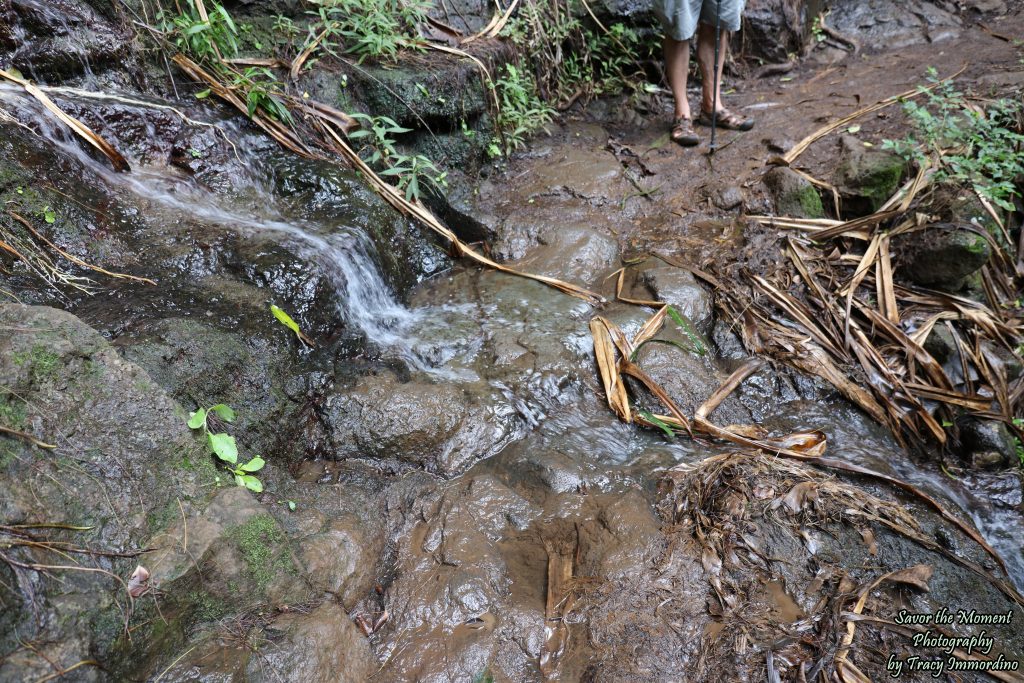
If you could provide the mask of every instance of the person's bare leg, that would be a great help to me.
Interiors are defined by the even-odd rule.
[[[674,120],[682,117],[691,118],[691,113],[686,93],[690,50],[689,41],[679,41],[666,37],[664,41],[664,47],[666,66],[666,76],[673,94],[675,102]]]
[[[721,91],[722,76],[728,44],[728,32],[722,31],[719,49],[719,60],[717,66],[717,80],[712,69],[715,53],[715,27],[704,23],[699,23],[698,30],[697,57],[702,76],[702,111],[710,113],[717,102],[717,108],[720,112],[724,107],[722,102]],[[718,87],[717,100],[714,85],[717,81]]]

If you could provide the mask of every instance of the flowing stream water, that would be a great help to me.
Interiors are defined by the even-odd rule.
[[[403,305],[381,272],[376,245],[364,230],[354,226],[307,220],[284,207],[263,176],[263,165],[243,148],[239,151],[244,170],[243,191],[234,196],[210,192],[173,168],[146,165],[131,157],[132,172],[117,174],[103,158],[88,149],[55,116],[17,86],[0,83],[0,102],[65,155],[78,161],[83,173],[98,179],[129,204],[164,214],[162,221],[185,217],[202,225],[231,228],[244,236],[270,236],[324,270],[333,286],[338,317],[363,332],[372,343],[405,362],[413,370],[452,383],[486,376],[480,340],[513,334],[536,341],[550,337],[556,346],[568,351],[564,367],[549,368],[513,385],[500,377],[489,377],[490,399],[517,413],[523,423],[516,433],[529,436],[511,452],[541,449],[562,454],[569,462],[563,476],[616,491],[639,484],[651,489],[660,470],[700,456],[699,449],[687,441],[668,443],[657,433],[641,432],[618,423],[601,401],[583,400],[582,383],[565,379],[591,371],[590,340],[584,329],[589,307],[549,289],[508,275],[489,274],[489,288],[509,290],[506,302],[469,291],[482,285],[467,283],[468,273],[440,277],[413,297],[412,306]],[[830,456],[903,479],[960,510],[1002,554],[1019,586],[1024,587],[1024,555],[1020,552],[1017,516],[992,504],[993,485],[983,481],[957,482],[930,465],[916,465],[882,430],[847,405],[779,405],[772,426],[782,429],[816,428],[827,432]],[[505,470],[517,456],[504,453],[479,468]],[[54,88],[54,94],[74,99],[74,95]],[[239,135],[238,129],[229,127],[229,135]]]

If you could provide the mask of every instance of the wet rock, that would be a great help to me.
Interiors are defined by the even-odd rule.
[[[692,415],[696,410],[722,383],[727,375],[718,367],[709,350],[709,344],[696,329],[681,329],[673,322],[667,321],[665,327],[653,338],[657,341],[643,346],[636,355],[635,363],[666,391],[686,417]],[[717,424],[745,424],[751,421],[750,413],[739,401],[736,396],[729,396],[709,418]],[[660,413],[665,409],[652,398],[640,404],[646,409]],[[648,396],[647,390],[630,377],[627,381],[635,388],[635,395]]]
[[[557,278],[573,283],[591,286],[600,281],[607,271],[612,268],[618,255],[618,246],[615,239],[588,227],[571,225],[563,225],[541,238],[541,246],[520,261],[520,267],[535,273]]]
[[[424,279],[450,267],[451,261],[431,233],[400,215],[367,187],[366,183],[349,170],[327,162],[303,159],[293,154],[276,150],[269,157],[269,172],[275,180],[276,196],[286,200],[296,215],[328,225],[338,226],[349,244],[344,250],[348,259],[370,258],[380,264],[388,284],[400,295]]]
[[[181,517],[205,508],[216,474],[212,461],[184,424],[185,412],[139,367],[123,359],[100,335],[71,314],[51,308],[0,305],[0,382],[7,390],[0,400],[0,423],[56,445],[56,450],[45,450],[6,436],[0,437],[0,518],[7,524],[69,524],[86,527],[85,531],[44,533],[58,542],[116,552],[129,552],[150,546],[152,537]],[[29,569],[12,575],[9,565],[0,562],[0,596],[6,608],[0,614],[0,653],[19,651],[18,642],[39,642],[39,655],[27,652],[0,662],[0,680],[29,680],[52,674],[51,663],[97,659],[109,670],[149,656],[141,643],[130,656],[118,651],[125,596],[110,578],[100,573],[60,572],[51,580]],[[139,558],[90,557],[87,564],[128,579]],[[16,560],[64,564],[62,557],[40,550],[33,560],[16,548],[5,551]],[[132,635],[144,638],[142,628]]]
[[[367,641],[340,605],[325,603],[308,614],[289,614],[278,618],[268,630],[271,635],[281,634],[283,639],[265,649],[261,658],[266,660],[266,668],[289,680],[320,681],[337,681],[341,683],[359,683],[367,680],[379,667],[371,655]],[[274,680],[274,676],[262,671],[263,663],[254,657],[248,668],[249,680]]]
[[[235,411],[239,443],[248,451],[269,458],[298,459],[316,452],[316,431],[307,431],[308,423],[302,416],[306,391],[289,390],[292,385],[302,385],[306,374],[296,364],[289,346],[291,342],[282,327],[281,336],[219,329],[202,319],[170,318],[142,323],[132,327],[115,342],[126,358],[144,367],[161,386],[190,410],[219,403],[230,405]],[[309,390],[319,389],[326,379],[315,374],[309,376]]]
[[[698,282],[693,274],[686,270],[665,264],[643,269],[639,274],[639,281],[649,289],[655,300],[662,301],[670,305],[685,318],[690,321],[702,332],[707,333],[713,324],[713,302],[711,294]]]
[[[251,627],[243,633],[244,642],[260,642],[259,647],[241,647],[233,640],[212,635],[181,652],[162,675],[170,680],[194,683],[212,683],[216,681],[243,680],[262,683],[285,680],[322,681],[336,681],[340,683],[360,683],[369,679],[378,667],[373,660],[366,638],[353,623],[343,607],[327,602],[307,612],[287,610],[264,627]]]
[[[923,348],[941,364],[944,364],[951,359],[956,358],[957,348],[956,343],[951,332],[943,324],[937,324],[933,329],[924,343]]]
[[[840,138],[839,147],[840,163],[833,182],[839,192],[844,216],[852,218],[869,214],[875,211],[896,192],[906,173],[907,167],[906,161],[902,157],[875,147],[867,149],[862,141],[851,135],[844,135]]]
[[[980,269],[990,258],[990,247],[986,239],[971,229],[953,224],[937,224],[894,240],[894,248],[897,252],[897,275],[905,276],[915,283],[955,291],[963,286],[966,278]]]
[[[331,430],[333,447],[332,458],[367,458],[414,465],[435,473],[451,477],[479,458],[487,456],[506,441],[509,425],[484,406],[479,405],[456,385],[427,383],[418,381],[401,382],[390,373],[362,377],[350,391],[328,397],[324,407],[324,416]]]
[[[742,204],[744,200],[744,195],[742,189],[734,185],[728,185],[716,191],[713,197],[715,205],[724,210],[730,210],[734,209]]]
[[[759,59],[766,63],[780,63],[788,60],[790,55],[801,53],[808,31],[808,22],[818,13],[820,4],[817,0],[751,0],[745,7],[742,26],[744,54],[752,58]]]
[[[980,469],[999,469],[1017,462],[1017,440],[1003,422],[970,418],[959,421],[961,444],[961,455],[974,467]]]
[[[479,68],[469,60],[453,60],[439,54],[423,54],[416,64],[381,65],[365,64],[359,69],[352,70],[348,79],[358,98],[371,113],[386,113],[400,125],[409,128],[429,127],[438,132],[459,131],[460,121],[471,121],[488,112],[489,96],[480,75]],[[504,51],[491,49],[495,58]],[[486,146],[486,138],[477,145]],[[487,54],[482,54],[483,59],[490,61]]]
[[[824,211],[820,196],[816,188],[808,181],[789,168],[780,166],[772,169],[766,173],[763,179],[774,201],[776,214],[780,216],[806,218],[819,218],[824,216]]]
[[[8,22],[8,40],[0,39],[0,64],[17,68],[35,80],[53,83],[77,75],[91,75],[96,71],[129,59],[133,43],[130,32],[95,11],[88,4],[66,0],[52,0],[42,3],[31,0],[11,0],[7,5],[4,19]]]
[[[340,520],[332,524],[328,530],[313,535],[301,541],[300,560],[314,588],[342,597],[348,595],[350,599],[354,596],[351,587],[366,585],[359,573],[366,565],[363,555],[363,540],[358,532],[350,528]]]
[[[866,611],[890,618],[900,610],[927,614],[951,602],[966,610],[1013,612],[1013,621],[1022,610],[984,576],[984,571],[964,572],[962,565],[939,552],[917,546],[913,534],[931,535],[941,530],[956,536],[951,553],[974,562],[985,562],[983,550],[946,526],[937,514],[899,496],[882,498],[843,482],[830,482],[802,467],[781,466],[778,470],[763,457],[748,453],[710,458],[685,480],[663,508],[669,550],[655,561],[637,563],[632,574],[608,586],[598,586],[578,605],[591,643],[599,644],[599,659],[578,640],[560,659],[562,672],[582,659],[590,680],[606,682],[672,681],[684,670],[693,681],[752,680],[762,671],[761,654],[747,651],[749,642],[778,642],[777,635],[802,630],[805,616],[828,613],[831,605],[848,601],[849,591],[875,585],[885,596]],[[881,631],[858,629],[857,665],[872,681],[885,677],[887,655],[893,643]],[[890,521],[871,525],[870,536],[862,525],[828,515],[845,507],[881,514]],[[793,651],[795,659],[775,658],[782,680],[820,655]],[[1006,658],[1017,657],[1024,647],[1024,638],[1012,629],[1000,631]],[[901,570],[918,579],[907,584],[875,582],[887,573]],[[642,606],[657,607],[660,620],[652,621]],[[908,535],[895,533],[889,524],[897,519]],[[957,636],[974,632],[971,627],[958,626]],[[781,557],[793,560],[782,564],[764,559]],[[783,502],[787,498],[798,507],[795,513]],[[692,542],[691,552],[677,550]],[[744,623],[744,635],[734,633]]]
[[[890,0],[866,0],[861,2],[845,2],[831,5],[828,20],[829,25],[847,36],[856,40],[865,48],[895,50],[915,44],[945,40],[959,35],[960,20],[939,3],[922,0],[908,0],[904,2],[894,2]]]

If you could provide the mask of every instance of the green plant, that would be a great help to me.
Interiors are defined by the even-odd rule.
[[[157,16],[158,26],[177,46],[181,50],[190,54],[200,62],[210,62],[220,57],[228,58],[236,56],[238,49],[238,28],[225,8],[220,3],[213,3],[205,21],[192,3],[182,3],[187,8],[175,16],[161,9]]]
[[[232,85],[244,91],[246,99],[248,114],[251,118],[259,110],[264,111],[270,117],[289,125],[293,124],[292,116],[283,100],[284,85],[277,79],[272,71],[265,67],[251,67],[242,72],[234,72],[232,76]]]
[[[493,84],[496,90],[500,106],[497,122],[502,138],[493,140],[491,147],[501,153],[508,154],[525,144],[526,137],[552,120],[554,113],[553,109],[539,99],[535,82],[531,78],[511,64],[505,64],[503,75],[495,80]]]
[[[989,102],[984,109],[974,104],[948,81],[939,81],[935,69],[929,69],[928,79],[934,87],[923,95],[925,101],[922,105],[914,101],[904,102],[903,109],[916,132],[901,140],[885,140],[882,148],[894,151],[907,159],[923,163],[933,152],[942,161],[935,180],[951,180],[969,185],[994,204],[1008,211],[1014,211],[1012,199],[1021,195],[1015,183],[1017,178],[1024,174],[1024,105],[1016,101],[1005,99]]]
[[[407,156],[398,152],[393,135],[411,132],[411,129],[400,126],[391,118],[384,116],[371,116],[360,113],[355,113],[351,116],[361,123],[361,129],[348,133],[349,140],[364,141],[358,152],[367,163],[381,169],[379,176],[394,178],[396,186],[405,192],[406,198],[418,200],[421,196],[425,182],[440,188],[447,187],[446,173],[440,171],[430,159],[422,155]]]
[[[1018,459],[1020,468],[1024,469],[1024,447],[1019,437],[1014,436],[1013,438],[1015,453]],[[1013,426],[1019,430],[1024,428],[1024,418],[1013,418],[1012,421]]]
[[[333,47],[340,43],[345,51],[358,56],[360,61],[368,57],[394,59],[401,47],[417,47],[420,42],[416,28],[426,21],[426,16],[431,4],[428,0],[314,0],[318,10],[309,13],[318,19],[311,25],[307,46],[317,43],[326,50],[333,51]]]
[[[189,429],[202,430],[210,450],[233,476],[237,485],[244,486],[254,492],[258,493],[263,491],[262,482],[252,474],[262,469],[266,463],[261,457],[255,456],[242,465],[238,465],[238,450],[235,438],[227,433],[215,433],[211,431],[209,421],[210,415],[215,415],[225,422],[232,423],[235,418],[235,412],[226,404],[217,404],[208,408],[200,408],[190,414],[187,423]]]
[[[825,15],[820,14],[815,17],[812,27],[811,32],[815,42],[823,42],[827,37],[827,35],[822,27]]]
[[[447,187],[447,172],[441,172],[430,159],[422,155],[407,156],[403,155],[395,155],[392,160],[392,166],[380,172],[379,175],[383,177],[391,176],[396,178],[396,184],[399,189],[404,191],[407,200],[420,200],[423,189],[423,183],[429,183],[440,189]]]
[[[596,95],[615,94],[625,91],[642,92],[647,82],[643,64],[649,61],[660,61],[661,49],[653,33],[645,40],[637,32],[622,23],[593,27],[579,18],[585,14],[585,9],[574,0],[565,3],[546,0],[522,0],[517,13],[502,30],[502,35],[510,40],[524,57],[523,69],[536,75],[537,89],[544,100],[561,109],[581,97],[584,101]]]

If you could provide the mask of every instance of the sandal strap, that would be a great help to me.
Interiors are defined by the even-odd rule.
[[[691,118],[687,117],[678,117],[673,122],[672,131],[674,132],[679,131],[684,134],[693,131],[693,122]]]
[[[739,126],[745,123],[746,119],[732,111],[723,107],[718,112],[715,120],[719,122],[724,126]],[[712,113],[704,111],[701,118],[705,118],[709,123],[712,119]]]

